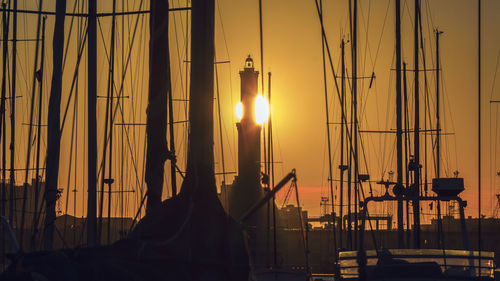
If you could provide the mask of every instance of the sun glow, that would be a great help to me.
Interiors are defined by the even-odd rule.
[[[268,121],[269,113],[269,104],[267,100],[261,95],[258,95],[255,101],[255,122],[261,125]]]
[[[235,114],[239,122],[242,119],[243,115],[243,106],[241,102],[241,101],[237,103],[235,109]]]

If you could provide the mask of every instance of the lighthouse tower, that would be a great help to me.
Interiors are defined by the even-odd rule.
[[[230,189],[228,196],[228,208],[225,208],[233,218],[237,219],[253,205],[264,197],[264,192],[260,182],[260,167],[261,161],[260,144],[262,125],[258,123],[255,113],[255,108],[258,95],[258,80],[259,72],[255,70],[252,58],[249,56],[245,62],[244,69],[240,71],[241,85],[241,97],[238,117],[240,121],[236,124],[238,132],[238,174]],[[264,265],[267,251],[266,244],[266,208],[261,208],[244,222],[247,233],[248,243],[250,254],[255,267],[259,268]]]
[[[244,69],[240,71],[241,85],[241,120],[236,124],[238,132],[238,175],[232,189],[229,202],[229,210],[231,215],[236,219],[256,202],[263,197],[263,191],[260,182],[260,139],[262,126],[256,122],[255,109],[255,102],[258,95],[258,80],[259,72],[255,70],[252,58],[250,56],[246,59]]]

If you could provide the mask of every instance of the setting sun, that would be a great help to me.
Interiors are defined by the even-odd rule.
[[[255,122],[261,125],[267,121],[268,120],[269,112],[269,106],[268,102],[262,95],[258,95],[255,101]]]
[[[243,116],[243,106],[241,102],[238,102],[236,105],[235,110],[235,114],[238,120],[241,120]]]

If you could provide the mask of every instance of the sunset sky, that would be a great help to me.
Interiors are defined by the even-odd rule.
[[[258,1],[238,0],[216,0],[216,60],[231,62],[217,65],[218,71],[226,171],[237,171],[237,145],[234,109],[239,99],[239,70],[243,69],[245,57],[252,55],[258,72],[265,73],[272,72],[272,108],[277,182],[294,167],[297,171],[298,183],[302,204],[313,215],[320,215],[320,198],[329,194],[326,123],[320,26],[314,0],[263,0],[263,30],[264,68],[260,63]],[[477,0],[422,0],[422,20],[426,68],[435,68],[434,28],[441,30],[442,100],[442,129],[448,135],[442,136],[442,175],[451,177],[457,169],[467,185],[463,197],[468,200],[467,215],[477,216]],[[117,187],[137,192],[124,194],[124,215],[133,217],[145,187],[143,172],[145,149],[145,110],[147,102],[149,19],[146,15],[117,18],[115,92],[118,96],[130,46],[132,51],[123,83],[123,97],[114,123],[137,123],[136,127],[115,125],[113,171]],[[359,80],[359,119],[361,130],[391,130],[395,128],[395,113],[394,0],[359,0],[358,60],[360,76],[377,75],[371,88],[367,79]],[[499,133],[499,104],[489,103],[500,98],[500,88],[495,78],[500,49],[499,25],[500,1],[483,0],[482,78],[483,182],[482,214],[491,216],[496,205],[495,194],[500,192],[500,179],[495,172],[500,170]],[[85,215],[86,181],[86,50],[84,50],[78,78],[78,103],[71,100],[63,135],[59,186],[64,189],[59,209],[80,216]],[[17,104],[16,166],[25,168],[28,127],[20,125],[28,122],[34,54],[34,42],[18,43],[18,95],[22,95]],[[186,64],[185,48],[186,11],[170,13],[170,48],[176,120],[186,121]],[[364,151],[360,173],[369,173],[372,180],[387,179],[389,171],[395,171],[395,134],[361,134]],[[323,1],[326,32],[337,74],[340,70],[340,40],[349,38],[348,1]],[[110,18],[100,18],[98,34],[98,96],[105,96],[106,92],[110,29]],[[63,77],[63,113],[68,99],[76,63],[79,34],[85,25],[84,19],[74,18]],[[402,1],[403,61],[413,70],[413,1]],[[54,17],[48,15],[46,37],[43,116],[46,118],[52,63],[51,47]],[[339,104],[330,71],[327,72],[330,122],[340,122]],[[36,15],[21,15],[19,19],[19,38],[32,38],[36,37]],[[186,123],[178,123],[176,127],[176,145],[181,169],[185,166],[186,140]],[[339,179],[339,125],[331,125],[334,180]],[[105,99],[98,99],[98,131],[99,163],[102,156]],[[427,85],[432,126],[434,126],[435,88],[434,72],[427,72]],[[215,134],[216,172],[221,172],[220,144],[218,126]],[[146,10],[149,6],[149,1],[129,1],[125,10]],[[428,182],[433,176],[432,144],[428,135]],[[420,76],[422,113],[421,126],[424,127],[423,99],[426,91],[423,71]],[[37,9],[38,0],[19,1],[19,9]],[[102,0],[97,2],[99,12],[110,12],[112,0]],[[408,72],[408,95],[413,96],[413,73]],[[55,10],[55,0],[44,1],[43,10]],[[351,71],[350,44],[346,44],[347,71]],[[186,7],[186,1],[171,0],[171,7]],[[24,173],[17,172],[15,180],[19,185],[24,181]],[[67,11],[72,13],[76,0],[68,0]],[[66,21],[66,41],[70,33],[71,16]],[[87,12],[79,0],[75,12]],[[372,184],[375,195],[382,192],[381,186]],[[116,206],[123,206],[118,195],[112,200]],[[167,179],[165,197],[171,196]],[[226,175],[226,182],[232,182],[234,174]],[[77,188],[76,205],[71,190]],[[111,214],[119,216],[121,209],[117,207]],[[122,11],[122,1],[118,0],[117,11]],[[389,205],[377,210],[392,210]],[[277,196],[281,201],[286,191]],[[338,181],[334,185],[338,197]],[[424,136],[420,142],[424,150]],[[368,184],[363,188],[368,195]],[[217,176],[219,185],[223,177]]]

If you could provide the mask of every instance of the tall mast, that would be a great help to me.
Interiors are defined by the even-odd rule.
[[[409,122],[408,101],[407,78],[407,66],[406,62],[403,62],[403,85],[404,107],[404,111],[405,129],[404,133],[405,135],[404,140],[405,138],[405,178],[407,186],[410,186],[410,180],[409,163],[408,159],[410,154],[410,147],[409,126]],[[405,201],[406,219],[406,225],[407,229],[406,234],[406,246],[410,248],[410,224],[409,205],[409,201],[407,200]]]
[[[325,50],[325,38],[322,34],[322,40],[323,60],[324,90],[325,102],[326,124],[327,134],[328,156],[328,161],[329,169],[328,171],[329,175],[328,179],[330,191],[331,208],[332,220],[334,216],[334,208],[333,181],[332,166],[331,143],[330,123],[328,101],[328,95],[327,84],[326,73]],[[323,13],[323,8],[322,1],[320,1],[321,16]],[[334,220],[332,222],[334,225]]]
[[[38,68],[38,62],[40,39],[41,20],[42,14],[41,15],[43,0],[39,0],[39,11],[37,19],[37,31],[35,49],[35,55],[33,68],[32,91],[31,101],[30,108],[30,118],[28,127],[28,137],[25,174],[23,190],[22,209],[21,218],[20,233],[20,248],[23,248],[24,225],[25,219],[28,184],[29,177],[32,141],[33,129],[34,125],[33,120],[36,90],[36,75]]]
[[[481,235],[481,167],[482,169],[481,162],[481,139],[482,141],[481,134],[481,58],[482,60],[481,51],[481,0],[478,0],[478,79],[478,132],[477,130],[478,136],[478,172],[477,177],[478,175],[478,224],[477,228],[478,234],[477,239],[478,237],[478,243],[479,257],[481,257],[482,244]],[[478,264],[481,264],[481,260],[479,260]]]
[[[259,0],[259,30],[260,48],[261,70],[262,73],[261,78],[261,93],[263,97],[264,95],[264,60],[263,39],[263,30],[262,9],[262,0]],[[270,161],[265,159],[267,158],[266,151],[266,136],[265,129],[262,130],[263,142],[264,167],[264,171],[268,176],[270,173],[269,166],[267,161]],[[264,128],[265,124],[262,124],[263,128]]]
[[[169,141],[170,148],[169,152],[170,158],[170,166],[171,184],[172,196],[175,196],[177,193],[177,188],[176,165],[176,156],[175,141],[174,126],[173,103],[173,95],[171,87],[171,83],[168,83],[168,111],[169,137],[170,143]],[[188,20],[189,10],[186,10],[186,61],[188,60],[188,47],[189,42],[188,38],[189,34],[189,27],[188,29],[189,22]],[[188,95],[188,73],[187,69],[189,64],[186,63],[186,98]],[[169,70],[168,76],[169,81],[171,81],[171,75]]]
[[[46,18],[44,16],[42,26],[42,35],[41,40],[42,40],[40,69],[39,72],[40,73],[39,78],[40,78],[39,85],[38,115],[37,122],[37,140],[36,149],[35,172],[35,179],[34,194],[35,192],[34,200],[34,204],[33,211],[34,209],[33,220],[33,230],[30,249],[34,250],[35,246],[35,238],[37,234],[38,230],[38,221],[39,217],[38,212],[40,177],[39,173],[40,167],[40,151],[42,119],[42,103],[44,67],[45,43],[45,26]]]
[[[349,248],[351,251],[353,248],[353,244],[352,221],[352,182],[353,164],[352,166],[353,160],[353,137],[351,137],[350,142],[348,146],[349,147],[348,160],[348,197],[347,195],[348,201],[348,216],[347,220],[348,224],[348,235],[347,239]],[[349,123],[352,133],[353,131],[353,123],[354,125],[353,116],[353,108],[352,95],[353,93],[351,89],[350,117],[349,119]],[[351,38],[351,49],[352,47],[352,39],[353,25],[351,17],[352,17],[352,1],[348,0],[349,4],[349,11],[350,21],[349,19]],[[346,122],[347,124],[347,119]]]
[[[87,99],[88,107],[88,165],[88,180],[87,225],[87,242],[89,246],[95,246],[98,244],[97,237],[97,192],[96,188],[97,178],[97,128],[96,130],[97,123],[96,118],[97,80],[97,0],[89,0],[88,12],[89,16],[88,21],[88,91]]]
[[[4,216],[6,212],[6,205],[7,199],[6,188],[6,184],[5,165],[6,159],[5,146],[6,148],[5,137],[6,134],[5,129],[5,111],[6,89],[7,66],[8,54],[8,35],[9,33],[6,4],[2,3],[3,12],[2,19],[3,38],[2,67],[2,80],[1,89],[0,112],[0,135],[2,138],[2,146],[3,150],[2,155],[2,184],[1,182],[2,194],[1,215]],[[10,218],[10,213],[9,214],[9,220]]]
[[[402,160],[403,156],[402,137],[402,99],[401,86],[402,82],[401,71],[401,15],[400,0],[395,0],[396,35],[395,33],[396,39],[396,125],[397,129],[396,133],[397,153],[397,188],[402,191],[403,189],[403,167]],[[403,201],[398,199],[397,204],[397,215],[398,237],[398,244],[399,248],[403,248],[404,244],[403,215]],[[401,200],[402,194],[398,194],[399,199]]]
[[[171,83],[169,83],[168,98],[168,112],[169,116],[168,116],[170,147],[170,166],[171,182],[172,196],[175,196],[177,193],[176,170],[176,158],[174,127],[173,104],[173,96],[171,87]],[[170,76],[170,71],[168,75]],[[168,79],[171,81],[171,78]],[[222,176],[225,177],[225,174]],[[186,52],[187,55],[187,49]],[[219,111],[220,114],[220,108]],[[222,139],[222,134],[221,137]]]
[[[340,148],[340,164],[339,168],[340,172],[340,203],[339,214],[340,222],[339,239],[339,243],[341,250],[343,247],[343,190],[345,165],[344,162],[344,125],[346,121],[345,118],[345,42],[342,38],[341,45],[341,68],[342,66],[341,75],[341,132],[340,143],[341,141]]]
[[[219,82],[218,75],[218,67],[216,62],[215,65],[215,75],[216,91],[216,95],[218,116],[219,136],[221,155],[222,176],[223,180],[222,181],[224,185],[226,181],[226,175],[224,159],[223,139],[222,120],[222,114],[220,106]]]
[[[66,0],[56,0],[56,18],[54,30],[53,49],[53,69],[49,102],[47,126],[47,146],[45,199],[46,203],[45,229],[44,232],[44,248],[51,251],[53,247],[54,229],[54,222],[56,218],[55,208],[58,190],[57,188],[58,182],[61,131],[60,130],[60,113],[62,82],[62,66],[64,42],[64,25],[66,6]]]
[[[355,219],[354,223],[355,231],[355,246],[357,249],[358,235],[358,219],[359,181],[359,172],[358,141],[358,129],[357,102],[358,98],[357,87],[357,33],[357,24],[358,2],[357,0],[353,0],[353,4],[352,23],[353,26],[352,31],[352,45],[351,43],[352,51],[352,88],[353,102],[354,126],[353,133],[354,155],[354,193],[355,200],[354,204],[355,210]]]
[[[11,123],[10,146],[9,145],[10,153],[10,200],[11,198],[10,207],[10,219],[11,225],[15,220],[15,209],[16,211],[15,202],[15,170],[15,129],[15,115],[16,93],[16,81],[17,51],[17,0],[13,0],[13,32],[12,55],[12,79],[11,98],[11,106],[10,119]]]
[[[110,112],[109,125],[110,129],[109,144],[109,154],[108,181],[108,210],[107,233],[107,243],[110,244],[111,242],[111,203],[112,189],[112,185],[114,181],[112,178],[112,169],[113,133],[113,110],[114,102],[113,104],[114,90],[114,74],[115,40],[116,16],[116,0],[113,0],[113,5],[112,28],[111,33],[110,56],[110,73],[109,84]]]
[[[112,70],[113,66],[111,60],[112,60],[113,44],[113,34],[111,34],[111,44],[112,46],[110,50],[108,75],[107,88],[106,105],[104,133],[103,138],[102,159],[102,163],[101,180],[99,194],[99,210],[97,226],[97,230],[98,242],[100,243],[102,239],[103,215],[104,197],[105,183],[109,181],[106,177],[106,162],[108,142],[108,130],[110,130],[109,124],[110,124],[109,120],[112,118],[110,114],[110,107],[112,107],[110,101],[113,94],[112,89]],[[114,14],[112,20],[112,26],[114,22]],[[113,5],[113,9],[116,7]],[[109,162],[111,164],[111,158]]]
[[[269,163],[268,170],[269,170],[270,186],[274,187],[274,156],[273,145],[272,122],[272,117],[270,114],[269,118],[268,131],[268,142],[269,140],[268,149],[269,155],[268,159]],[[277,245],[277,221],[276,206],[275,197],[273,194],[272,205],[273,227],[273,250],[274,264],[274,268],[277,268],[278,264]],[[269,101],[268,99],[269,107],[271,104],[271,72],[268,72],[268,93]],[[297,205],[297,209],[301,206]]]
[[[439,45],[439,37],[442,32],[436,29],[435,33],[436,35],[436,178],[440,178],[440,166],[441,162],[440,155],[440,133],[441,129],[440,122],[440,68]]]
[[[420,167],[419,126],[420,122],[419,111],[420,108],[419,103],[419,49],[418,51],[419,39],[418,33],[419,31],[419,26],[420,0],[415,0],[414,17],[414,73],[415,77],[414,90],[414,131],[415,129],[414,138],[414,159],[415,163],[414,168],[414,190],[413,194],[414,198],[413,202],[414,222],[414,245],[416,249],[420,248],[420,208],[419,204],[420,188]]]
[[[213,127],[214,83],[213,79],[214,75],[214,57],[215,53],[214,42],[214,22],[215,0],[192,0],[191,51],[191,71],[189,107],[190,132],[188,150],[187,168],[186,175],[181,192],[212,202],[212,198],[216,198],[216,190],[214,170],[213,139]]]
[[[5,114],[6,86],[6,81],[7,71],[6,71],[8,56],[8,29],[9,31],[6,5],[3,1],[2,6],[3,11],[2,14],[2,28],[3,32],[2,35],[3,40],[2,65],[2,78],[1,89],[0,112],[0,134],[2,146],[2,167],[1,198],[0,215],[5,217],[6,213],[7,198],[6,183],[6,173],[5,169],[6,159],[6,128],[5,121],[6,123]],[[6,250],[6,243],[5,234],[0,235],[1,243],[1,247]],[[6,259],[4,256],[1,261],[4,265],[6,263]]]
[[[168,156],[167,135],[167,126],[168,118],[166,109],[168,108],[168,93],[171,89],[170,84],[170,70],[168,28],[168,1],[153,0],[150,4],[151,13],[150,20],[150,47],[149,65],[150,71],[147,116],[147,128],[146,126],[147,139],[146,172],[145,177],[148,189],[147,194],[148,198],[146,211],[149,213],[161,205],[161,201],[164,178],[164,165]]]

